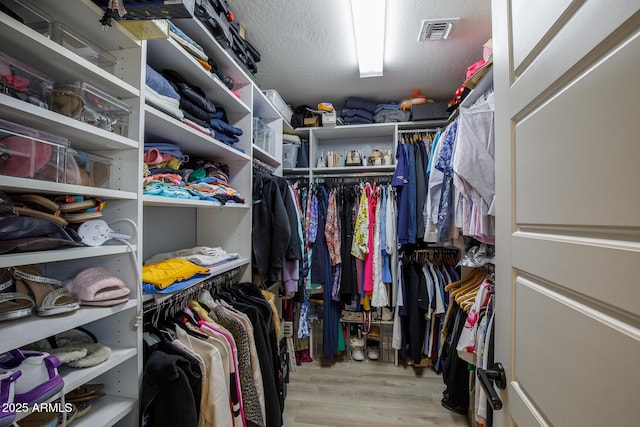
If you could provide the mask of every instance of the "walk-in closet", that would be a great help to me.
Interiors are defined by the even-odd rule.
[[[634,388],[640,377],[634,358],[640,349],[640,289],[635,282],[640,240],[635,99],[640,93],[635,74],[640,57],[640,2],[628,0],[609,5],[594,0],[535,3],[516,0],[360,0],[309,2],[229,0],[128,1],[124,0],[0,0],[0,427],[133,426],[149,427],[564,426],[636,426]]]

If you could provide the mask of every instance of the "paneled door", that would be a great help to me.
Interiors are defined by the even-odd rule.
[[[496,339],[495,361],[504,365],[506,389],[497,391],[504,408],[493,413],[495,426],[640,426],[640,229],[640,0],[539,0],[492,0],[493,17],[496,141]]]

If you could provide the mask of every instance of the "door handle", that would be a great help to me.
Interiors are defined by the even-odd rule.
[[[505,372],[502,363],[494,363],[491,367],[491,369],[487,369],[477,368],[477,374],[481,385],[487,395],[493,409],[498,410],[502,409],[503,403],[492,385],[494,384],[501,389],[505,389],[507,384]]]

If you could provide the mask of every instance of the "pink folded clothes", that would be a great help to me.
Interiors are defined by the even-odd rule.
[[[79,273],[72,279],[64,282],[65,287],[70,291],[76,293],[80,300],[80,305],[105,306],[112,306],[127,302],[130,291],[122,280],[114,276],[104,268],[98,267],[92,267],[84,270]]]
[[[153,148],[148,150],[148,151],[144,153],[144,161],[147,165],[152,166],[167,162],[171,160],[177,158],[170,154],[160,152],[157,148]]]

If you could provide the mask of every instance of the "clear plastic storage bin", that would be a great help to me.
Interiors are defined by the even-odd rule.
[[[254,144],[272,156],[276,155],[275,154],[275,131],[264,124],[263,120],[260,118],[254,118],[253,136]]]
[[[53,83],[53,79],[45,74],[0,51],[0,92],[4,94],[30,103],[41,107],[47,109]]]
[[[65,154],[69,143],[66,138],[58,136],[15,123],[0,119],[0,174],[10,176],[25,178],[32,178],[56,182],[62,182],[64,178],[65,166]]]
[[[50,37],[51,24],[52,20],[50,16],[32,4],[24,0],[2,0],[0,10],[23,24],[45,36],[46,37]]]
[[[79,150],[69,147],[67,151],[65,169],[65,183],[73,184],[96,187],[103,187],[108,181],[110,173],[112,162],[110,158],[103,156]]]
[[[281,97],[276,90],[264,90],[263,92],[267,98],[274,107],[285,120],[290,123],[292,115],[292,111],[286,103]]]
[[[79,81],[56,81],[51,95],[51,110],[103,129],[120,135],[127,136],[128,130],[129,117],[132,111],[130,107],[126,104],[87,83]]]
[[[115,71],[117,60],[115,57],[106,51],[96,46],[81,35],[59,22],[53,22],[51,25],[51,39],[62,46],[101,68],[111,73]]]

